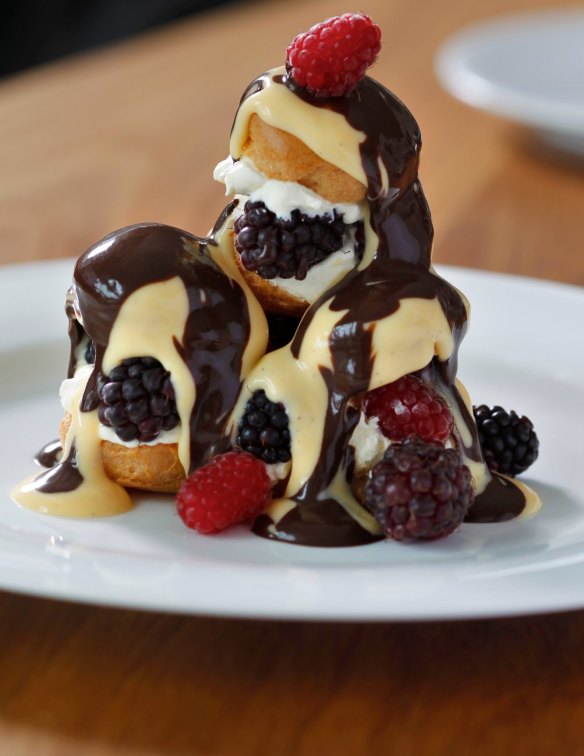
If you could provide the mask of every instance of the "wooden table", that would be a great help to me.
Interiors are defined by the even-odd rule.
[[[180,617],[89,607],[3,594],[0,598],[0,753],[12,756],[60,754],[314,754],[318,753],[467,754],[584,754],[584,613],[529,618],[450,623],[361,625],[241,621]],[[163,221],[203,234],[224,204],[221,187],[211,181],[212,166],[226,155],[229,128],[242,88],[256,73],[281,62],[285,45],[297,31],[344,8],[330,0],[236,6],[111,48],[11,78],[0,85],[0,263],[74,256],[115,227],[143,220]],[[583,169],[573,161],[554,161],[507,125],[460,105],[441,91],[432,74],[432,57],[440,41],[463,24],[507,10],[550,5],[526,0],[451,0],[414,6],[407,0],[370,0],[361,4],[383,27],[385,46],[374,75],[399,94],[416,114],[424,134],[422,177],[437,229],[435,260],[584,284],[582,245]]]

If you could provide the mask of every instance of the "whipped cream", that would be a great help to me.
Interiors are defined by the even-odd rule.
[[[265,467],[271,482],[273,486],[280,481],[287,478],[291,469],[291,461],[286,462],[281,462],[270,464],[266,464]]]
[[[112,428],[99,424],[99,435],[100,439],[129,448],[135,448],[139,446],[155,446],[159,444],[177,444],[180,437],[180,424],[169,431],[162,430],[153,441],[138,441],[137,439],[127,442],[120,439]]]
[[[378,417],[367,418],[365,414],[361,413],[358,423],[354,430],[349,442],[355,451],[355,467],[357,471],[366,470],[370,469],[381,460],[385,451],[389,446],[391,442],[384,436],[379,428]]]
[[[279,218],[290,219],[292,211],[296,209],[310,217],[328,215],[332,217],[335,211],[343,216],[345,223],[350,224],[363,219],[363,206],[358,203],[332,203],[308,188],[295,182],[281,181],[269,178],[255,168],[251,160],[245,157],[235,162],[231,155],[217,165],[213,174],[214,179],[226,185],[226,195],[242,195],[254,201],[261,201]]]
[[[354,242],[354,234],[350,234],[351,240],[346,242],[341,249],[331,255],[321,262],[309,269],[305,279],[301,280],[294,278],[285,278],[277,277],[271,281],[283,290],[299,299],[312,304],[321,294],[339,281],[351,270],[355,267]]]
[[[93,370],[93,365],[87,363],[78,367],[73,377],[63,380],[60,387],[59,392],[60,401],[64,411],[72,413],[74,409],[74,400],[79,391],[83,391],[86,384]]]

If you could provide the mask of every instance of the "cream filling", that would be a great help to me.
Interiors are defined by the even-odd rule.
[[[369,418],[362,412],[360,415],[359,421],[352,434],[349,443],[354,448],[355,458],[355,469],[356,473],[368,471],[382,459],[385,451],[390,445],[390,440],[384,436],[379,427],[378,417],[373,417]]]
[[[269,280],[270,284],[275,285],[292,296],[311,304],[322,294],[331,288],[343,278],[350,271],[355,268],[354,242],[348,242],[339,250],[308,270],[306,278],[302,280],[294,278],[283,278],[279,277]]]
[[[332,217],[335,211],[343,217],[346,223],[351,224],[363,219],[363,208],[361,203],[332,203],[314,191],[296,182],[282,181],[269,178],[255,168],[252,161],[245,156],[234,162],[230,156],[216,166],[213,176],[217,180],[226,184],[226,195],[234,194],[241,195],[254,201],[262,201],[277,217],[289,220],[293,211],[296,209],[310,217],[327,215]]]
[[[291,466],[291,462],[278,462],[280,463],[266,464],[265,466],[272,485],[274,485],[288,476]]]
[[[104,425],[100,423],[99,428],[99,439],[128,448],[136,448],[139,446],[155,446],[161,444],[178,444],[181,434],[181,429],[179,424],[170,431],[161,430],[153,441],[140,441],[136,439],[129,441],[123,441],[118,437],[113,428]]]
[[[60,401],[63,408],[66,412],[72,413],[75,405],[76,398],[79,393],[81,387],[85,387],[90,375],[93,371],[93,365],[89,364],[85,364],[77,368],[73,377],[63,380],[60,387],[59,392]]]

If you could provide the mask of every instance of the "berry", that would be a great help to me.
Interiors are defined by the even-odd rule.
[[[248,200],[244,206],[244,212],[234,223],[236,249],[245,268],[256,273],[264,279],[273,279],[274,277],[304,279],[309,269],[340,249],[343,245],[347,229],[354,227],[362,227],[362,223],[347,225],[336,211],[332,217],[327,215],[311,217],[294,209],[289,220],[279,218],[260,201]]]
[[[248,401],[243,415],[238,426],[237,444],[245,451],[269,464],[288,461],[291,459],[290,446],[289,420],[283,404],[273,402],[267,398],[263,390],[257,390]]]
[[[417,436],[426,441],[438,441],[444,443],[451,434],[453,426],[453,418],[450,410],[443,399],[429,386],[415,375],[406,375],[396,381],[369,392],[364,396],[363,409],[367,417],[377,416],[380,429],[385,436],[393,441],[400,441],[410,436]]]
[[[473,410],[482,449],[486,464],[492,470],[513,477],[523,472],[537,459],[539,451],[539,441],[533,429],[533,423],[525,416],[520,417],[513,411],[507,412],[500,406],[489,407],[485,405],[480,405]]]
[[[87,364],[93,364],[95,361],[95,347],[93,341],[89,340],[85,348],[84,353],[84,359]]]
[[[317,97],[337,97],[349,94],[364,76],[369,66],[373,64],[380,50],[381,30],[367,15],[360,13],[349,13],[330,18],[312,27],[306,32],[297,35],[287,49],[286,66],[289,75],[298,86],[306,89]]]
[[[264,464],[252,455],[244,452],[231,451],[213,458],[210,462],[194,471],[183,483],[176,496],[177,510],[180,517],[187,526],[204,534],[219,532],[230,526],[255,517],[261,513],[271,500],[271,483]]]
[[[179,420],[170,373],[166,371],[159,361],[151,357],[127,358],[112,369],[109,376],[99,376],[97,388],[99,401],[98,416],[103,426],[112,427],[120,440],[128,442],[134,440],[145,442],[154,440],[162,430],[170,430],[178,425]]]
[[[386,450],[383,460],[373,468],[365,488],[364,505],[374,515],[387,536],[396,540],[415,539],[435,539],[448,535],[461,524],[474,499],[474,494],[470,469],[463,464],[459,453],[454,449],[445,449],[440,443],[423,441],[418,438],[408,438],[401,444],[393,444]]]

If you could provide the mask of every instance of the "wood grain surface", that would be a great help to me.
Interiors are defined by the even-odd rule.
[[[584,612],[528,618],[449,623],[374,625],[243,621],[179,617],[77,605],[0,593],[0,756],[212,754],[577,754],[584,753]],[[331,0],[310,2],[246,4],[232,7],[102,50],[0,81],[0,263],[74,256],[114,228],[144,220],[164,221],[203,235],[224,205],[221,186],[211,180],[212,167],[226,155],[231,122],[244,85],[256,74],[281,62],[285,47],[293,35],[321,18],[346,10]],[[453,31],[474,20],[524,8],[551,7],[549,2],[448,0],[415,4],[405,0],[366,0],[360,4],[383,27],[384,50],[373,74],[408,103],[421,125],[424,138],[421,174],[436,226],[435,260],[584,284],[583,226],[584,170],[582,164],[546,153],[521,131],[457,103],[441,90],[431,71],[436,47]]]

